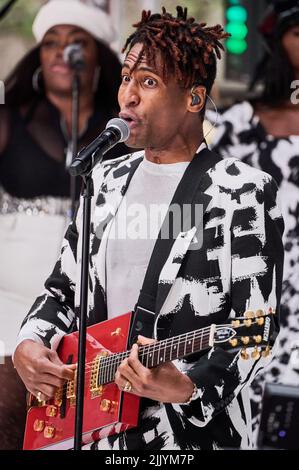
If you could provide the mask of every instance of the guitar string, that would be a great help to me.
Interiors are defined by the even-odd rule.
[[[185,334],[162,341],[149,345],[141,346],[139,350],[139,357],[147,351],[147,353],[151,352],[154,358],[155,353],[159,351],[159,354],[167,351],[171,344],[171,348],[178,347],[187,342],[182,340],[184,337],[186,341],[189,335],[191,343],[193,341],[193,348],[198,345],[196,342],[199,338],[202,345],[203,340],[209,338],[210,332],[204,330],[210,330],[210,327],[200,330],[195,330],[195,332]],[[101,362],[101,366],[98,374],[104,375],[103,374],[104,371],[105,376],[110,369],[116,365],[120,365],[123,360],[130,355],[130,351],[126,351],[121,353],[115,353],[109,356],[102,358]],[[97,371],[94,363],[88,363],[93,364],[91,367],[89,366],[85,368],[85,377],[84,384],[89,379],[92,373]],[[59,390],[65,391],[67,388],[69,383],[74,383],[74,380],[72,380],[63,385]],[[102,364],[106,360],[107,364],[103,365]],[[186,351],[186,344],[185,349]]]
[[[195,341],[199,339],[202,341],[207,338],[211,333],[205,330],[211,330],[211,326],[190,332],[184,334],[148,345],[139,346],[139,357],[144,355],[146,351],[148,356],[150,351],[153,356],[157,352],[162,353],[174,347],[178,347],[188,340],[193,343],[193,349],[195,345]],[[106,378],[108,379],[111,369],[115,367],[115,365],[119,366],[124,359],[130,356],[130,351],[125,351],[121,353],[114,353],[106,357],[104,356],[101,361],[107,362],[107,364],[102,364],[98,374],[102,375],[104,380],[105,375],[109,375]],[[85,372],[85,377],[84,382],[86,383],[90,377],[95,367],[94,361],[92,362],[86,363]],[[229,323],[224,325],[217,325],[217,328],[232,327]],[[67,388],[68,383],[75,381],[68,381],[63,387],[58,390]],[[187,346],[185,343],[185,355]],[[104,383],[111,383],[110,380]],[[257,321],[252,319],[253,323]],[[195,346],[198,346],[197,342]]]

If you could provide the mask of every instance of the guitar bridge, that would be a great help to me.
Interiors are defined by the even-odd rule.
[[[100,355],[96,356],[96,357],[92,363],[91,370],[90,388],[91,396],[92,399],[97,397],[102,396],[104,388],[102,385],[99,385],[99,377],[100,365],[101,359],[108,356],[108,352],[104,351]]]

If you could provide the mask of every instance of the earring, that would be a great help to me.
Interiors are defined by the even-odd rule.
[[[99,65],[97,66],[96,66],[94,74],[92,89],[92,92],[95,94],[97,91],[101,74],[101,66]]]
[[[194,90],[195,90],[196,86],[193,86],[191,90],[191,94],[192,98],[191,106],[195,106],[200,104],[201,100],[199,96]]]
[[[35,71],[32,77],[32,86],[35,92],[40,93],[42,92],[41,86],[40,88],[40,83],[42,75],[42,68],[40,65]]]

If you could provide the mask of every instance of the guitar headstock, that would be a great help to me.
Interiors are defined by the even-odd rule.
[[[246,311],[243,317],[238,317],[232,320],[230,325],[215,326],[214,339],[214,344],[225,348],[234,350],[241,349],[241,357],[246,360],[250,358],[259,359],[261,356],[266,357],[270,355],[272,346],[276,336],[274,320],[275,311],[271,308],[266,312],[261,309],[255,311]],[[254,351],[249,354],[246,349],[254,347]]]

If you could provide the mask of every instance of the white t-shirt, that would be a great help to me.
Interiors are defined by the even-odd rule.
[[[107,300],[108,320],[134,309],[142,286],[148,264],[163,221],[178,185],[184,173],[190,162],[182,162],[171,164],[157,164],[144,159],[140,164],[133,177],[112,224],[108,239],[106,257]]]

